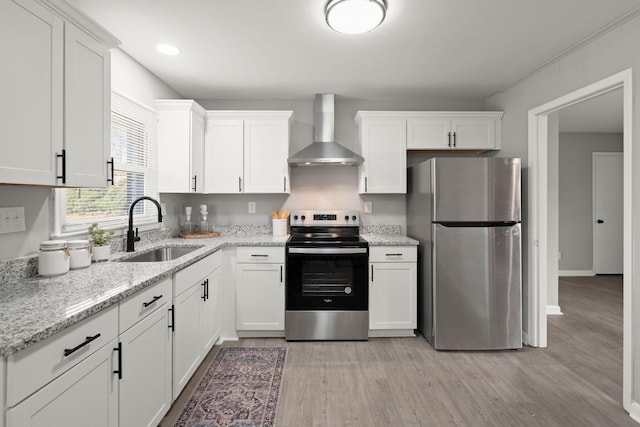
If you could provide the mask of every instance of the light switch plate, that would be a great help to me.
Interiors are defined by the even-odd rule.
[[[367,213],[372,213],[372,202],[364,202],[364,212]]]
[[[248,202],[248,213],[255,213],[256,211],[256,202]]]
[[[12,233],[17,232],[25,232],[25,218],[24,207],[4,207],[0,209],[0,234]]]

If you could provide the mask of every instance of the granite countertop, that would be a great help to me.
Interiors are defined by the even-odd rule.
[[[224,234],[220,237],[207,239],[190,239],[172,238],[145,245],[136,245],[136,253],[119,253],[112,255],[107,262],[94,263],[88,268],[70,271],[63,275],[49,278],[35,277],[4,281],[0,286],[0,321],[3,326],[0,330],[0,356],[8,356],[40,341],[94,314],[163,279],[226,246],[284,246],[289,236],[274,236],[270,234]],[[172,261],[145,263],[130,263],[117,261],[162,246],[195,246],[200,248]],[[385,245],[417,245],[418,241],[399,234],[367,233],[362,235],[372,246]]]

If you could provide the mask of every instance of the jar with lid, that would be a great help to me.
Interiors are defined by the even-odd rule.
[[[72,240],[67,243],[70,256],[70,269],[77,269],[84,268],[88,267],[91,263],[92,255],[92,249],[89,240]]]
[[[40,249],[38,257],[38,274],[41,276],[54,276],[64,274],[68,272],[70,267],[70,256],[66,241],[62,240],[51,240],[40,243]]]

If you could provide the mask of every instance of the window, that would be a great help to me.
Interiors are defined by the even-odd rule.
[[[105,189],[95,188],[77,188],[55,190],[57,234],[62,235],[77,232],[86,232],[88,225],[96,221],[104,228],[119,228],[127,225],[129,207],[136,198],[145,195],[158,199],[157,182],[157,118],[154,111],[116,92],[112,92],[111,131],[111,155],[114,161],[114,182]],[[134,222],[138,225],[146,223],[157,224],[157,208],[151,202],[145,201],[137,204],[134,210]]]

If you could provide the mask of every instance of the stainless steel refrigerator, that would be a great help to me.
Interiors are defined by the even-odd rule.
[[[440,157],[431,159],[408,169],[407,222],[407,235],[419,240],[418,281],[418,326],[421,333],[436,350],[471,350],[514,349],[522,347],[521,225],[521,161],[517,158]]]

